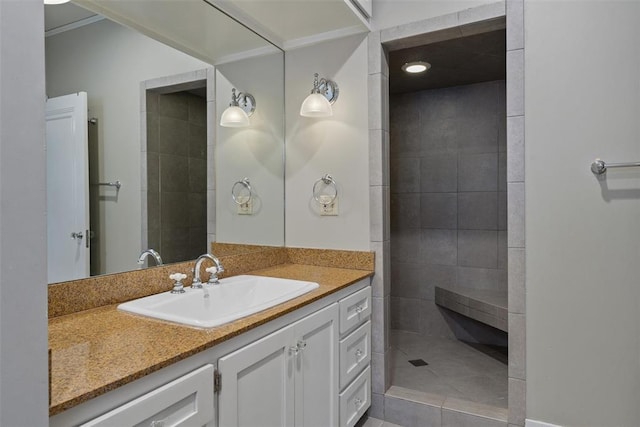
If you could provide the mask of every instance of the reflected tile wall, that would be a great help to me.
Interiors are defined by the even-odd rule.
[[[159,251],[165,264],[194,258],[207,251],[207,227],[206,166],[207,150],[206,99],[187,92],[180,92],[168,94],[159,94],[147,91],[147,164],[148,244]]]
[[[434,304],[434,286],[456,287],[461,286],[506,291],[507,218],[506,181],[506,126],[505,81],[498,81],[390,96],[390,102],[391,258],[391,327],[441,336],[449,336],[453,333],[443,326],[447,320]]]

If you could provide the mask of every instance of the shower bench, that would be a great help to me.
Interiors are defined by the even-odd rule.
[[[443,307],[508,333],[507,308],[507,291],[480,290],[460,287],[450,288],[435,286],[435,300],[436,304]]]

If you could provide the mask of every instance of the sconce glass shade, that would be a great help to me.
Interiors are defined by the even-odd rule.
[[[332,107],[330,103],[325,96],[318,93],[312,93],[305,99],[301,107],[300,111],[300,115],[306,117],[329,117],[333,115]]]
[[[66,3],[70,1],[71,0],[44,0],[44,4],[49,5],[54,5]]]
[[[246,112],[238,106],[229,106],[223,113],[220,121],[220,125],[224,127],[245,127],[250,125],[249,118]]]

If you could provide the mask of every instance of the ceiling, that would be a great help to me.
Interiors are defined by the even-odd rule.
[[[72,3],[64,3],[66,4],[54,5],[45,5],[45,31],[47,31],[67,25],[96,15],[96,13],[83,8]]]
[[[499,30],[420,46],[393,51],[389,53],[390,80],[390,93],[395,94],[498,80],[506,79],[506,30]],[[402,65],[414,61],[427,61],[433,66],[427,72],[419,74],[408,74],[401,70]]]

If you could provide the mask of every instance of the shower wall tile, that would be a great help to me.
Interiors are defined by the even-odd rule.
[[[457,230],[423,229],[420,235],[420,255],[421,259],[426,260],[431,264],[456,265],[458,257],[457,248]]]
[[[146,152],[159,152],[159,129],[158,131],[159,122],[157,113],[153,112],[147,112],[146,115]]]
[[[158,153],[150,151],[146,153],[146,166],[147,188],[147,193],[158,193],[160,190],[160,159]]]
[[[189,120],[189,97],[183,93],[162,95],[158,97],[158,112],[161,116],[174,118],[185,121]]]
[[[384,317],[384,298],[380,297],[372,297],[372,323],[371,338],[372,352],[377,353],[383,353],[387,347],[388,335],[385,330],[383,321]]]
[[[160,187],[162,192],[180,192],[189,187],[189,158],[187,157],[165,154],[161,154],[159,158],[160,170]]]
[[[188,216],[184,215],[184,208],[188,203],[188,193],[178,192],[163,192],[161,196],[160,205],[162,227],[189,227],[189,220]]]
[[[481,290],[499,290],[500,270],[494,269],[481,268],[461,267],[457,267],[457,284],[461,287],[473,288]]]
[[[416,232],[416,230],[396,230],[391,241],[391,256],[392,264],[397,261],[415,263],[421,263],[422,259],[420,255],[421,237],[420,233]]]
[[[189,157],[204,159],[206,159],[207,151],[207,132],[206,123],[204,126],[192,123],[189,123],[188,150]]]
[[[509,378],[526,379],[526,327],[525,316],[522,314],[509,313],[508,317],[509,337]]]
[[[391,174],[391,185],[394,193],[416,193],[420,192],[420,158],[395,158],[390,160]]]
[[[417,123],[412,126],[405,127],[390,131],[390,157],[391,159],[403,157],[415,157],[420,155],[421,151],[419,127]]]
[[[509,410],[508,421],[510,425],[523,426],[525,425],[526,404],[526,381],[509,377],[508,383],[509,395]]]
[[[507,231],[507,192],[505,191],[503,192],[498,192],[498,229]]]
[[[373,186],[385,185],[389,185],[389,172],[390,168],[389,161],[389,132],[382,130],[371,130],[369,133],[369,161],[370,169],[369,184]]]
[[[423,113],[421,120],[421,129],[420,133],[421,141],[421,151],[422,155],[451,152],[455,153],[458,147],[458,141],[459,119],[447,117],[436,118],[432,117],[425,118],[424,116],[427,115],[430,107],[420,107]]]
[[[458,188],[457,176],[458,174],[457,155],[454,153],[441,153],[422,157],[420,160],[420,190],[423,192],[456,192]]]
[[[206,128],[207,123],[206,122],[207,117],[206,114],[206,101],[202,98],[194,96],[190,96],[187,98],[188,104],[188,119],[190,123],[201,126]]]
[[[497,231],[471,230],[458,230],[458,265],[466,267],[476,267],[497,269],[498,260],[498,252]]]
[[[418,264],[413,264],[396,262],[392,264],[391,273],[391,278],[393,285],[391,291],[391,295],[395,297],[414,298],[424,299],[429,292],[426,288],[428,287],[426,279],[424,275],[425,266]],[[430,291],[433,292],[433,286]]]
[[[454,340],[455,336],[454,332],[455,326],[450,315],[446,310],[441,308],[432,300],[420,300],[419,303],[420,308],[419,315],[419,331],[420,335],[450,338]]]
[[[507,153],[508,157],[507,182],[519,182],[524,181],[524,164],[525,160],[524,155],[524,116],[518,116],[516,117],[509,117],[507,121],[508,145],[508,149]]]
[[[502,192],[507,191],[507,152],[500,152],[498,155],[498,191]]]
[[[207,175],[207,165],[205,159],[190,157],[188,160],[188,186],[183,188],[183,192],[186,188],[191,193],[195,192],[202,193],[206,192],[207,187],[206,183]]]
[[[175,119],[170,117],[160,116],[159,119],[159,152],[163,154],[171,154],[184,156],[188,156],[188,144],[184,142],[186,140],[185,136],[189,134],[189,125],[187,121]]]
[[[370,242],[370,249],[375,252],[375,270],[371,285],[373,297],[386,297],[390,295],[391,285],[391,271],[390,248],[390,239],[382,242]]]
[[[516,50],[508,51],[506,57],[507,75],[509,75],[509,79],[507,81],[507,117],[524,115],[524,49]]]
[[[498,269],[506,271],[508,266],[508,253],[507,234],[507,230],[499,230],[498,233]]]
[[[526,288],[525,279],[525,249],[521,248],[508,248],[508,284],[509,288],[508,295],[509,300],[508,305],[510,312],[524,314],[526,309],[525,292]]]
[[[391,227],[392,230],[401,229],[419,229],[421,224],[420,219],[421,210],[420,205],[421,201],[419,193],[397,193],[390,195]]]
[[[458,212],[458,201],[456,193],[422,193],[420,197],[414,196],[419,202],[417,207],[421,218],[419,224],[422,228],[443,229],[455,229]]]
[[[207,197],[206,193],[188,193],[188,206],[189,212],[185,215],[189,217],[189,226],[199,228],[206,228],[207,222],[207,213],[206,209],[207,203]]]
[[[509,232],[508,237],[508,247],[525,247],[525,213],[524,209],[525,203],[525,189],[523,181],[522,183],[508,183],[508,198],[507,202],[508,216],[508,228]]]
[[[419,332],[420,308],[420,299],[395,297],[392,296],[390,301],[391,319],[390,329],[397,329],[414,332]]]
[[[506,0],[506,14],[507,24],[506,28],[507,38],[507,51],[524,48],[524,0]]]
[[[146,111],[152,113],[157,113],[158,111],[158,97],[159,97],[158,93],[150,91],[148,91],[144,89],[146,100]]]
[[[472,154],[462,153],[459,155],[458,172],[458,191],[466,192],[475,191],[498,191],[498,157],[497,153],[490,153]]]
[[[457,227],[461,230],[498,230],[498,192],[461,192],[457,194],[458,202],[458,210]]]

